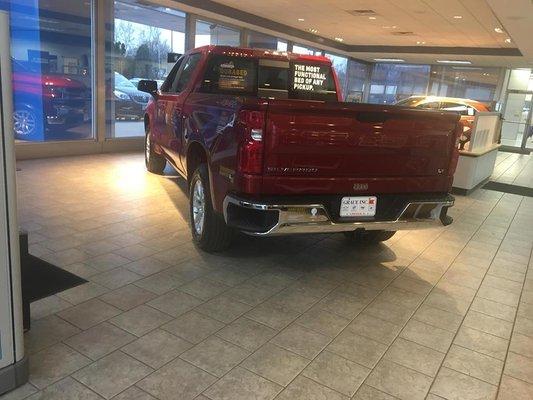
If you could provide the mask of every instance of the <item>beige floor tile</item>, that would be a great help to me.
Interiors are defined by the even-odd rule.
[[[72,306],[72,304],[56,295],[53,295],[36,301],[30,304],[31,318],[33,320],[38,320],[68,308]]]
[[[270,343],[265,344],[265,345],[250,356],[241,364],[243,367],[280,385],[285,386],[289,384],[305,367],[310,361],[292,352],[286,350]]]
[[[46,348],[78,333],[80,329],[56,316],[52,315],[31,323],[31,328],[24,336],[25,352],[31,354]]]
[[[271,340],[272,343],[309,359],[313,359],[329,343],[330,338],[317,332],[312,331],[295,323],[282,331]]]
[[[63,311],[57,314],[60,317],[83,330],[89,329],[89,328],[109,319],[121,313],[120,310],[98,299],[92,299]]]
[[[408,321],[414,311],[379,299],[376,299],[362,314],[367,314],[374,317],[387,321],[396,325],[402,325]]]
[[[72,304],[79,304],[99,296],[108,292],[110,290],[93,282],[88,282],[83,284],[59,293],[57,296],[66,301]]]
[[[501,277],[497,277],[492,275],[487,275],[483,281],[482,287],[486,287],[485,286],[499,289],[507,291],[514,293],[520,293],[522,290],[522,282],[518,282],[506,279]]]
[[[175,290],[173,290],[151,301],[147,304],[156,309],[175,317],[177,317],[191,310],[195,307],[202,303],[202,300],[185,293]]]
[[[515,325],[514,328],[514,332],[531,337],[533,337],[533,315],[529,315],[532,319],[519,316],[516,319]]]
[[[452,345],[452,346],[444,361],[443,366],[473,377],[494,385],[498,385],[503,368],[503,362],[494,358],[460,346]]]
[[[229,323],[236,319],[251,309],[252,307],[226,295],[221,295],[197,307],[195,311],[225,323]]]
[[[299,291],[288,288],[284,290],[273,296],[270,300],[272,303],[276,303],[280,305],[296,311],[302,313],[308,310],[315,304],[319,301],[319,299],[303,291]]]
[[[313,307],[298,318],[295,322],[300,325],[317,332],[332,338],[338,335],[342,329],[343,329],[349,324],[349,319],[344,318],[334,314],[322,310],[317,307]]]
[[[245,282],[235,287],[226,292],[228,296],[232,297],[240,302],[247,304],[253,307],[261,303],[281,290],[282,289],[274,289],[268,286],[257,286],[249,282]]]
[[[511,344],[509,350],[518,354],[531,358],[533,358],[533,338],[519,333],[514,333],[511,340]]]
[[[401,338],[397,338],[385,354],[383,358],[396,362],[396,363],[433,377],[436,376],[437,373],[445,354],[435,350],[407,340]]]
[[[121,267],[105,272],[100,273],[91,277],[91,281],[96,283],[109,289],[114,290],[132,283],[142,278],[142,276],[133,272],[132,272],[124,268]]]
[[[90,359],[82,355],[74,350],[63,344],[59,343],[30,356],[30,383],[40,389],[42,389],[49,385],[62,379],[90,363]]]
[[[267,326],[252,320],[245,317],[241,317],[217,332],[216,335],[229,342],[239,346],[249,351],[253,352],[277,334],[278,331]]]
[[[159,295],[162,295],[184,284],[185,283],[172,276],[166,270],[134,282],[136,286],[140,287]]]
[[[413,317],[413,319],[433,326],[438,328],[452,332],[456,332],[461,324],[463,319],[461,315],[454,313],[438,309],[424,304],[417,310]]]
[[[217,378],[202,370],[180,359],[176,359],[138,383],[137,386],[160,400],[177,400],[175,399],[190,400],[195,399],[198,395],[215,382]]]
[[[134,386],[132,386],[120,394],[112,398],[112,400],[158,400],[154,398],[154,397],[138,388]]]
[[[400,334],[400,337],[436,350],[441,352],[446,353],[452,341],[454,335],[452,332],[441,329],[425,323],[414,320],[411,320],[404,328]]]
[[[131,260],[113,253],[108,253],[83,261],[88,265],[102,272],[111,270],[122,266],[131,262]]]
[[[511,322],[513,322],[515,318],[516,312],[516,307],[509,306],[489,300],[478,297],[476,297],[473,302],[471,306],[471,310],[475,311]]]
[[[230,286],[201,277],[190,282],[180,287],[180,291],[181,291],[200,299],[206,301],[230,289]]]
[[[99,274],[101,272],[83,263],[76,263],[65,266],[63,266],[62,269],[80,277],[87,280],[95,275]]]
[[[420,400],[424,399],[430,388],[432,378],[408,368],[407,368],[388,360],[382,360],[373,370],[365,382],[367,384],[386,393],[390,394],[402,400]]]
[[[390,345],[401,330],[401,326],[395,325],[391,323],[371,316],[366,314],[361,314],[354,319],[348,326],[349,330],[357,334],[385,344]]]
[[[294,310],[276,302],[267,301],[250,310],[245,315],[249,318],[266,325],[274,329],[279,330],[283,329],[297,318],[300,314]]]
[[[159,368],[171,361],[185,351],[193,346],[192,344],[163,330],[155,330],[129,344],[121,349],[126,353],[147,365],[155,369]]]
[[[361,312],[363,308],[367,305],[370,300],[364,301],[364,302],[355,297],[336,290],[329,294],[316,305],[323,310],[345,318],[351,319]]]
[[[347,400],[348,398],[333,390],[302,376],[298,376],[275,400],[321,400],[325,399],[332,400]]]
[[[209,317],[205,316],[194,311],[186,313],[164,325],[160,328],[182,338],[192,343],[197,344],[224,327],[225,325],[222,323]]]
[[[135,340],[135,336],[132,335],[117,327],[106,322],[105,322],[78,334],[66,340],[65,343],[76,350],[94,360],[98,359],[113,352],[123,346]]]
[[[143,258],[124,265],[123,267],[129,270],[138,274],[146,277],[171,268],[171,265],[163,262],[153,257],[146,257],[148,258]]]
[[[493,317],[471,310],[466,316],[463,323],[464,326],[479,330],[505,339],[509,339],[511,335],[512,327],[512,323],[510,322]]]
[[[153,370],[147,366],[122,352],[118,351],[107,356],[77,372],[72,376],[77,380],[107,399],[109,399],[123,391],[145,377],[150,374]]]
[[[370,386],[363,384],[359,389],[353,398],[353,400],[394,400],[394,397]]]
[[[327,351],[324,351],[313,360],[311,364],[303,371],[303,375],[313,380],[337,391],[347,396],[352,396],[370,373],[370,369]]]
[[[209,338],[182,354],[180,358],[220,378],[247,357],[250,353],[245,350],[221,339],[213,336]]]
[[[146,305],[142,305],[123,313],[109,320],[109,322],[128,332],[138,336],[142,336],[147,333],[168,322],[173,318],[171,316]]]
[[[335,338],[327,348],[327,350],[332,352],[369,368],[373,368],[388,348],[383,344],[362,336],[357,335],[351,331],[345,330],[340,335]]]
[[[268,400],[272,399],[281,391],[282,387],[255,374],[243,368],[237,367],[230,372],[204,392],[210,399],[217,400],[247,400],[252,398],[259,400]]]
[[[476,400],[491,400],[495,398],[497,391],[497,386],[492,385],[477,379],[453,370],[446,368],[442,368],[439,373],[431,390],[432,393],[447,399]]]
[[[533,385],[506,375],[504,375],[502,379],[501,386],[498,395],[498,400],[524,400],[533,398]]]
[[[31,396],[26,400],[70,400],[74,399],[79,400],[102,400],[103,398],[80,383],[69,377],[64,379],[49,386],[41,392]]]
[[[519,299],[519,294],[513,293],[503,290],[491,287],[485,286],[487,287],[481,287],[476,295],[482,298],[490,300],[510,306],[515,307],[518,305]]]
[[[440,291],[434,291],[427,297],[423,304],[428,306],[464,316],[469,308],[470,302],[465,300],[461,298],[455,298],[448,294],[444,292]]]
[[[157,295],[149,291],[134,285],[128,285],[100,296],[100,299],[107,303],[124,311],[128,311],[157,297]]]
[[[533,359],[515,353],[511,351],[508,354],[505,365],[505,374],[514,378],[523,380],[533,385]]]
[[[466,327],[461,327],[454,341],[454,343],[461,346],[498,359],[500,360],[504,360],[508,345],[508,341],[504,339],[473,329]]]
[[[139,243],[133,244],[113,251],[114,254],[117,254],[130,260],[133,261],[139,260],[143,258],[148,257],[152,255],[157,252],[157,251],[149,247],[143,245]]]

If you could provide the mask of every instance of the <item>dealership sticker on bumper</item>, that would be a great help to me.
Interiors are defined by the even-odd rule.
[[[365,196],[361,197],[343,197],[341,201],[340,212],[340,217],[364,217],[375,216],[376,213],[377,199],[375,196]]]

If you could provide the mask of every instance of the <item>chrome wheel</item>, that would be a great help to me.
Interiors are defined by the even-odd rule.
[[[13,113],[14,123],[14,130],[16,135],[21,136],[29,136],[35,133],[36,125],[36,119],[34,113],[30,111],[26,110],[17,110]]]
[[[192,201],[193,221],[195,232],[199,235],[201,235],[203,231],[205,215],[205,201],[206,203],[204,187],[201,180],[199,179],[194,183],[193,196]]]

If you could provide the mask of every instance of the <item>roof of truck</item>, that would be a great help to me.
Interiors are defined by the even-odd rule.
[[[210,53],[234,56],[260,58],[264,58],[276,60],[297,61],[312,61],[331,64],[331,60],[325,56],[303,55],[290,52],[267,49],[248,48],[227,46],[209,45],[199,47],[186,52],[191,53],[201,51]]]

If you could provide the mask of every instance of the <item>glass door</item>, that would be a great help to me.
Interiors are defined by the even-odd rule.
[[[531,145],[531,116],[533,100],[533,92],[525,91],[509,91],[507,96],[503,113],[502,132],[502,139],[501,141],[503,145],[522,149],[526,148],[527,144]]]

